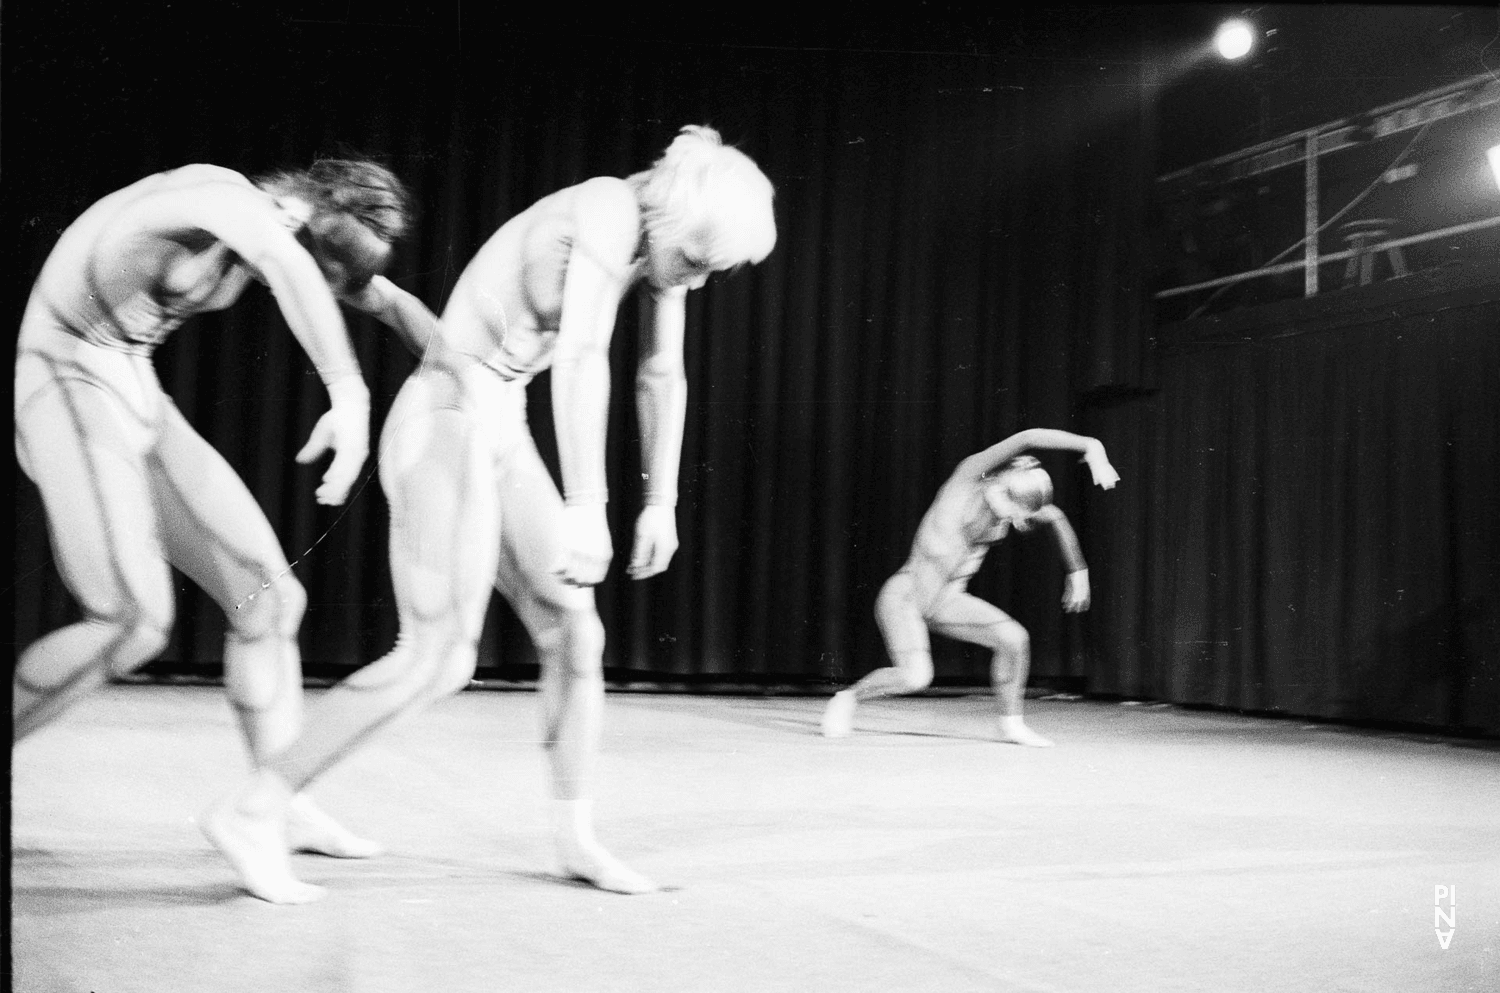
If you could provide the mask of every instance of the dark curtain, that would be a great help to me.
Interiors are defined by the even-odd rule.
[[[7,123],[27,128],[27,144],[6,143],[7,190],[23,256],[15,288],[28,285],[60,230],[92,200],[151,171],[200,160],[253,172],[348,150],[379,156],[410,184],[423,212],[391,275],[437,309],[467,261],[499,224],[543,194],[594,175],[645,169],[683,123],[710,123],[759,162],[776,185],[780,244],[765,264],[718,278],[690,299],[687,357],[690,397],[678,519],[683,546],[666,576],[638,585],[622,576],[639,495],[632,384],[637,311],[627,302],[617,328],[609,460],[617,568],[599,593],[613,673],[717,681],[844,682],[885,661],[871,612],[878,585],[899,566],[934,491],[961,458],[1027,425],[1074,426],[1076,397],[1100,385],[1137,380],[1143,364],[1136,237],[1151,148],[1130,60],[1102,65],[1082,59],[1067,23],[958,26],[916,42],[898,22],[873,36],[875,20],[803,23],[804,40],[771,45],[744,25],[683,42],[635,25],[585,22],[558,33],[471,12],[406,16],[406,27],[349,21],[343,5],[297,17],[232,10],[220,21],[68,20],[66,5],[43,24],[12,12],[7,25]],[[343,509],[318,508],[311,496],[321,472],[291,462],[327,400],[269,297],[258,289],[230,311],[191,322],[157,353],[161,380],[188,418],[241,474],[268,515],[311,599],[301,635],[307,671],[337,675],[381,655],[395,639],[395,615],[386,563],[387,506],[373,477]],[[1061,572],[1045,539],[1007,545],[973,586],[1033,628],[1037,674],[1082,674],[1082,627],[1062,623]],[[52,567],[35,490],[22,479],[17,489],[16,645],[77,616]],[[179,624],[157,671],[217,674],[224,626],[219,610],[180,575]],[[372,322],[346,314],[374,393],[376,428],[414,360]],[[535,656],[513,616],[496,597],[481,650],[482,675],[525,675]],[[970,683],[988,680],[982,652],[941,643],[939,678]],[[556,471],[546,377],[531,388],[531,425]],[[1079,494],[1082,467],[1049,458],[1065,508]]]
[[[200,160],[253,172],[353,150],[382,158],[411,185],[423,212],[391,275],[438,309],[467,261],[499,224],[543,194],[590,176],[644,169],[685,122],[710,123],[755,158],[777,186],[780,244],[765,264],[715,279],[689,303],[690,402],[678,517],[683,548],[666,576],[635,585],[617,568],[599,592],[613,677],[709,684],[846,682],[884,661],[871,610],[880,583],[902,563],[920,515],[958,459],[1024,426],[1061,426],[1103,437],[1125,481],[1101,494],[1069,458],[1045,457],[1092,566],[1096,607],[1082,619],[1060,613],[1061,571],[1046,537],[1015,538],[997,550],[972,586],[1032,629],[1035,683],[1070,681],[1097,692],[1257,710],[1494,731],[1500,725],[1497,494],[1500,376],[1495,291],[1330,294],[1333,310],[1260,308],[1217,338],[1200,327],[1154,332],[1141,275],[1155,126],[1141,61],[1089,43],[1113,30],[1129,45],[1131,21],[1118,11],[995,15],[958,25],[810,15],[772,29],[742,22],[684,41],[639,18],[612,25],[585,19],[552,31],[471,10],[351,17],[347,5],[310,5],[298,16],[226,7],[215,21],[76,11],[65,5],[5,11],[3,167],[13,275],[4,298],[14,328],[31,280],[63,227],[93,200],[151,171]],[[309,673],[339,676],[387,651],[396,635],[386,556],[387,504],[372,477],[344,509],[318,508],[311,496],[321,472],[291,462],[327,399],[266,293],[254,290],[232,310],[188,324],[157,354],[161,379],[186,415],[238,470],[265,510],[311,599],[301,638]],[[54,569],[34,487],[18,479],[12,600],[16,649],[77,615]],[[637,311],[627,302],[616,331],[609,467],[617,557],[626,557],[639,495],[632,387]],[[219,610],[180,576],[179,623],[157,671],[217,676],[224,625]],[[380,422],[415,360],[370,321],[349,317]],[[535,658],[514,617],[496,596],[482,641],[481,675],[527,678]],[[984,684],[984,653],[939,640],[939,681]],[[546,377],[532,386],[531,423],[545,457],[556,467]]]
[[[1168,334],[1159,369],[1161,391],[1155,397],[1089,413],[1098,433],[1135,471],[1112,497],[1091,503],[1088,530],[1101,549],[1095,619],[1101,632],[1088,683],[1092,691],[1263,711],[1488,732],[1500,730],[1500,508],[1500,284],[1419,295],[1392,287],[1334,293],[1327,303],[1265,307],[1205,337],[1206,325],[1183,325]]]

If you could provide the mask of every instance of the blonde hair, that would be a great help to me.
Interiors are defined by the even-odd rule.
[[[709,264],[716,270],[762,261],[776,245],[776,230],[772,203],[775,189],[759,168],[745,153],[724,145],[718,131],[706,126],[686,125],[650,169],[630,177],[642,207],[647,237],[657,245],[682,245],[695,231],[709,231]]]
[[[1035,457],[1023,455],[1010,460],[994,478],[996,483],[1003,486],[1015,502],[1033,513],[1053,501],[1053,485],[1049,475]]]

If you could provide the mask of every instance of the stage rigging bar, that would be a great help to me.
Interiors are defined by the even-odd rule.
[[[1319,267],[1367,252],[1376,252],[1499,226],[1499,215],[1362,247],[1324,254],[1318,252],[1319,218],[1319,159],[1323,156],[1500,103],[1500,80],[1489,74],[1480,74],[1373,110],[1365,114],[1297,132],[1158,177],[1157,184],[1168,185],[1206,175],[1223,184],[1303,163],[1305,177],[1303,258],[1294,261],[1270,265],[1155,292],[1152,297],[1159,300],[1301,269],[1305,270],[1304,295],[1311,298],[1319,291]]]

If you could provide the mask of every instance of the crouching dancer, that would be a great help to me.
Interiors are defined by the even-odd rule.
[[[1067,572],[1062,608],[1072,613],[1088,609],[1090,598],[1088,572],[1075,534],[1062,511],[1052,504],[1052,479],[1034,458],[1021,454],[1032,448],[1080,451],[1097,485],[1109,490],[1119,479],[1098,440],[1056,430],[1030,428],[964,460],[943,486],[919,525],[907,563],[883,585],[876,602],[876,618],[893,665],[876,669],[828,701],[821,726],[827,738],[850,735],[856,704],[865,700],[920,692],[932,683],[933,671],[929,632],[984,646],[992,651],[992,688],[1000,710],[999,740],[1030,746],[1047,747],[1053,743],[1027,727],[1022,718],[1022,701],[1031,657],[1027,629],[997,607],[966,592],[991,546],[1004,539],[1011,529],[1024,532],[1041,523],[1053,527]]]

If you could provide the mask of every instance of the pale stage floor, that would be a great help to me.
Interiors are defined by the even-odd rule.
[[[603,893],[552,876],[547,790],[532,692],[465,692],[390,730],[313,788],[323,807],[351,827],[388,844],[389,854],[366,863],[297,855],[298,874],[330,889],[321,903],[276,907],[246,896],[194,826],[195,815],[247,767],[223,693],[212,687],[114,686],[87,701],[13,753],[12,948],[15,990],[30,993],[610,991],[889,993],[896,991],[1493,991],[1500,988],[1500,752],[1484,744],[1223,714],[1092,702],[1032,701],[1029,722],[1058,745],[1041,751],[991,743],[992,705],[982,695],[906,698],[865,705],[851,739],[818,737],[822,698],[610,694],[597,792],[599,837],[621,857],[665,886],[661,893],[633,898]],[[1435,886],[1452,892],[1434,918]]]

